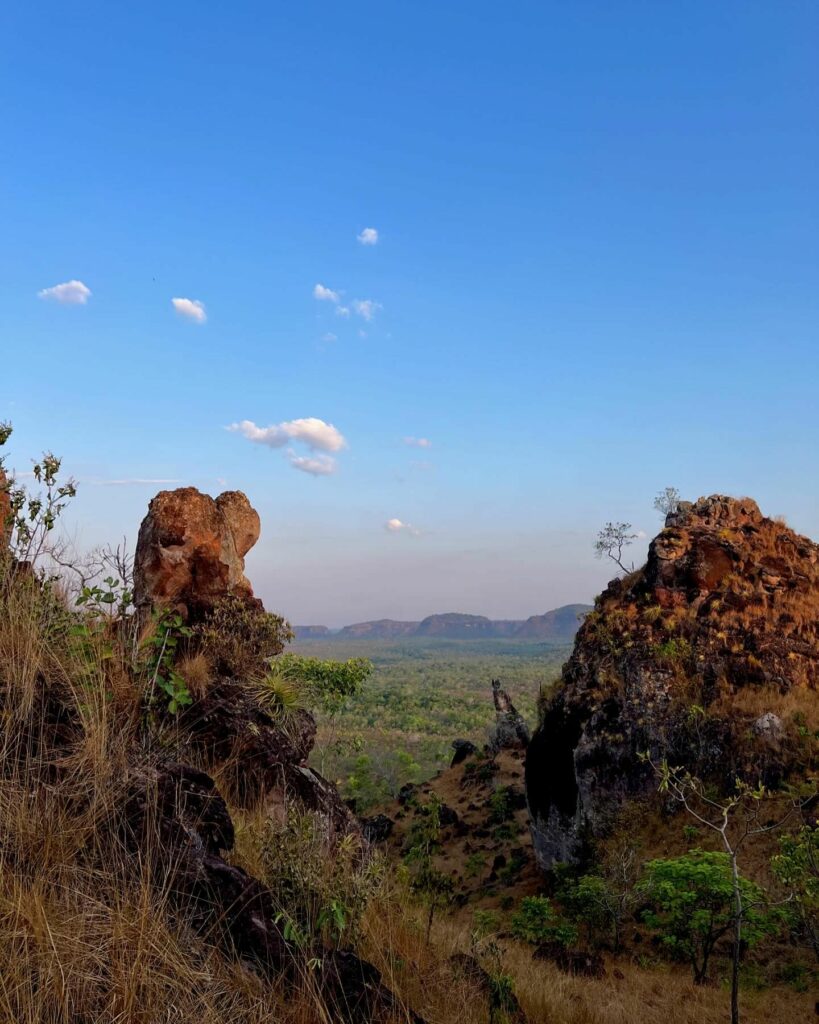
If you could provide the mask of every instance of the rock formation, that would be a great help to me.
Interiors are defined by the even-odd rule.
[[[524,720],[514,706],[507,692],[502,688],[499,680],[492,680],[492,692],[496,715],[496,722],[491,734],[488,747],[492,753],[496,753],[503,749],[516,749],[525,750],[530,741],[529,729]]]
[[[652,772],[638,756],[646,750],[656,758],[665,756],[728,789],[737,774],[774,783],[789,773],[794,763],[788,744],[797,727],[790,711],[790,733],[777,720],[784,694],[819,687],[819,547],[778,521],[764,517],[752,500],[716,496],[680,505],[651,545],[645,567],[609,584],[582,625],[556,695],[544,708],[527,756],[526,783],[536,853],[542,867],[580,858],[586,841],[607,833],[624,802],[657,788]]]
[[[135,603],[140,612],[155,606],[178,609],[189,622],[202,618],[220,597],[229,594],[254,602],[252,587],[244,575],[244,557],[257,541],[260,533],[260,518],[241,491],[227,491],[214,499],[192,487],[160,492],[152,501],[139,532],[134,565]]]

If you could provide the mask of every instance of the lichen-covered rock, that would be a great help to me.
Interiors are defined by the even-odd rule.
[[[606,834],[626,800],[649,793],[656,785],[650,768],[640,758],[641,751],[671,759],[728,788],[737,774],[774,783],[790,772],[793,760],[786,734],[770,729],[754,733],[761,698],[775,716],[777,699],[794,690],[819,688],[819,546],[789,529],[784,523],[764,517],[752,500],[714,496],[681,505],[651,545],[646,566],[609,584],[582,625],[555,697],[545,706],[527,754],[526,785],[536,854],[542,867],[580,858],[587,840]]]
[[[224,595],[234,595],[254,603],[252,587],[244,574],[244,557],[258,539],[260,532],[259,517],[244,494],[238,491],[225,492],[215,499],[192,487],[160,492],[152,501],[139,531],[134,564],[135,602],[140,612],[160,607],[177,609],[190,621],[201,620]]]

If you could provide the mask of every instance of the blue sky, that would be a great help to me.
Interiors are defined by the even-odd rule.
[[[817,338],[819,9],[811,2],[352,3],[308,3],[15,4],[0,12],[3,153],[0,168],[0,415],[15,422],[11,461],[22,471],[42,448],[53,448],[82,485],[68,527],[83,545],[134,534],[157,484],[112,482],[175,479],[215,493],[224,487],[244,489],[263,516],[263,536],[247,564],[260,595],[295,621],[335,624],[378,616],[411,617],[452,609],[516,618],[594,595],[610,573],[592,554],[593,533],[605,519],[625,519],[651,535],[659,524],[651,497],[669,483],[691,498],[714,492],[754,495],[764,510],[817,537]],[[327,436],[291,426],[271,435],[275,448],[224,429],[246,419],[262,429],[307,418],[335,426],[346,447],[327,451]],[[91,290],[85,302],[64,303],[39,292],[75,280]],[[173,297],[203,303],[205,323],[174,310]],[[357,240],[368,226],[378,232],[376,245]],[[406,437],[429,439],[428,449],[409,446]],[[339,299],[313,297],[318,283]],[[386,530],[392,518],[413,528]]]

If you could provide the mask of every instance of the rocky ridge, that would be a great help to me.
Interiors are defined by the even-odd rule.
[[[624,804],[657,788],[651,771],[639,757],[644,751],[687,767],[727,789],[738,775],[775,784],[816,753],[807,750],[794,701],[815,708],[819,676],[819,546],[777,521],[763,516],[754,501],[717,495],[680,505],[651,544],[645,567],[609,584],[582,625],[556,694],[544,707],[526,759],[526,788],[535,848],[541,867],[580,859],[589,842],[608,833]]]

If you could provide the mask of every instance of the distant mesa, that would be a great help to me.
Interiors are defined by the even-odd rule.
[[[346,626],[336,635],[343,638],[391,639],[404,636],[414,635],[419,624],[415,622],[407,622],[389,619],[362,622]]]
[[[485,616],[454,612],[430,615],[419,622],[384,619],[354,623],[334,632],[325,626],[295,626],[294,631],[297,639],[337,638],[342,639],[393,639],[407,637],[465,640],[474,639],[523,639],[531,641],[549,641],[557,643],[571,643],[585,615],[593,609],[591,605],[571,604],[522,620],[492,620]]]
[[[310,639],[325,638],[331,635],[331,631],[327,626],[321,625],[298,625],[293,627],[293,631],[296,639]]]

